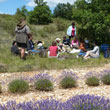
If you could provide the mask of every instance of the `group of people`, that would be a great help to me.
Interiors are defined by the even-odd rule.
[[[52,45],[48,48],[44,48],[43,43],[42,41],[38,41],[36,42],[37,44],[37,49],[34,48],[34,44],[35,44],[32,40],[32,35],[29,28],[26,24],[26,22],[23,18],[17,25],[15,30],[16,36],[16,41],[14,41],[11,49],[12,53],[19,54],[20,54],[21,59],[25,60],[26,58],[25,59],[25,54],[26,50],[29,52],[38,53],[43,50],[45,49],[49,52],[46,53],[48,53],[48,57],[51,58],[55,58],[59,57],[61,53],[66,53],[64,52],[70,53],[72,54],[77,53],[77,56],[75,57],[79,58],[81,55],[84,59],[93,58],[98,58],[99,56],[99,47],[97,43],[97,41],[94,41],[93,43],[94,47],[91,51],[90,48],[89,41],[87,40],[85,41],[82,39],[77,40],[79,39],[76,37],[76,30],[75,23],[72,23],[72,25],[68,27],[67,32],[67,36],[64,36],[62,41],[60,38],[56,38],[52,43]]]

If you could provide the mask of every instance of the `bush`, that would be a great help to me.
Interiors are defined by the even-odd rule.
[[[65,31],[68,27],[68,23],[69,25],[68,21],[60,18],[56,18],[55,21],[56,26],[58,31]]]
[[[99,96],[89,95],[90,94],[86,95],[78,95],[73,97],[66,101],[66,103],[64,103],[65,107],[68,107],[64,110],[109,110],[110,106],[109,108],[110,105],[109,100]]]
[[[110,85],[110,74],[106,74],[108,75],[104,75],[102,78],[102,82],[107,85]]]
[[[42,91],[51,91],[53,89],[53,85],[51,81],[47,79],[39,79],[39,80],[35,82],[35,88]]]
[[[11,81],[8,86],[9,91],[13,93],[22,93],[26,92],[29,88],[29,87],[28,83],[23,80],[17,79],[12,81]]]
[[[86,84],[90,86],[98,86],[99,84],[99,79],[97,77],[93,76],[92,77],[88,77],[86,80]]]
[[[75,79],[70,76],[66,76],[68,77],[63,78],[60,83],[60,85],[61,87],[66,89],[67,88],[71,88],[76,86],[76,82]]]
[[[56,32],[57,31],[56,26],[52,25],[47,25],[49,26],[45,26],[43,29],[44,31],[48,33],[52,33],[52,34]]]
[[[40,37],[45,38],[49,37],[48,36],[47,32],[46,32],[43,30],[39,30],[38,32],[40,35]]]

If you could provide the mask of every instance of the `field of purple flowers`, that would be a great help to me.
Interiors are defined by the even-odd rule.
[[[37,101],[33,101],[21,103],[18,104],[14,101],[6,102],[8,103],[4,105],[0,105],[0,110],[110,110],[110,99],[105,99],[102,97],[91,95],[80,95],[73,97],[66,101],[67,102],[63,102],[53,99],[49,99]]]
[[[110,69],[105,69],[101,71],[90,71],[86,73],[84,74],[86,75],[80,75],[74,72],[70,71],[63,71],[60,75],[59,73],[56,77],[52,77],[55,75],[46,74],[44,73],[40,73],[32,76],[26,77],[22,75],[18,77],[17,75],[18,80],[19,79],[25,80],[25,81],[29,83],[30,86],[34,85],[34,81],[35,82],[40,79],[47,79],[49,80],[55,85],[52,91],[48,92],[36,91],[34,91],[37,97],[40,97],[37,95],[49,94],[53,94],[52,97],[43,98],[39,100],[34,99],[30,101],[28,100],[18,101],[9,101],[9,100],[4,103],[1,103],[0,106],[0,110],[110,110],[110,97],[102,94],[105,91],[104,87],[106,86],[106,91],[108,91],[107,94],[109,93],[109,88],[110,86],[108,85],[103,84],[102,79],[102,77],[108,75],[106,76],[110,76]],[[67,76],[71,76],[73,78],[77,81],[77,87],[74,89],[67,89],[59,88],[59,84],[61,80]],[[86,78],[93,77],[93,76],[98,78],[100,81],[100,83],[98,87],[89,87],[85,82]],[[64,98],[66,93],[69,97],[65,99],[67,100],[63,100],[60,98],[55,97],[61,95],[58,95],[55,96],[55,94],[60,94],[60,92],[58,93],[57,89],[58,89],[63,93],[62,98]],[[4,81],[0,84],[3,86],[6,86],[9,82],[13,81],[16,77],[15,76],[10,78],[9,79],[9,80]],[[17,99],[18,98],[23,95],[25,95],[25,94],[14,94],[16,95],[11,94],[7,91],[9,94],[15,97],[17,95]],[[101,94],[95,94],[93,95],[92,91],[99,91]],[[85,93],[88,89],[92,92],[89,94],[89,92]],[[78,82],[85,83],[84,85],[81,85]],[[77,94],[78,88],[80,92],[80,93]],[[109,77],[107,77],[107,81],[110,81],[108,78]],[[83,88],[84,89],[83,92],[81,92]],[[26,93],[26,94],[30,92],[33,92],[31,91],[30,91]],[[81,86],[83,86],[84,87],[82,88]],[[100,87],[101,89],[99,89]],[[0,97],[1,99],[1,95]],[[108,99],[106,98],[108,97]],[[13,98],[11,99],[13,100]],[[80,77],[81,76],[83,77]],[[107,89],[108,87],[108,90]],[[102,93],[101,91],[102,90]],[[83,95],[80,95],[81,94]]]

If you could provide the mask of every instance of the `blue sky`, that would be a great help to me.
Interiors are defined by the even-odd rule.
[[[35,6],[34,0],[0,0],[0,13],[11,14],[15,14],[17,8],[21,8],[24,4],[28,10],[28,11],[33,10],[33,9]],[[46,1],[50,8],[53,9],[54,9],[55,6],[59,3],[65,3],[69,2],[69,3],[73,4],[75,0],[43,0]]]

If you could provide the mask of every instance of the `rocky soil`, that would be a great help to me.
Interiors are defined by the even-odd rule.
[[[31,89],[27,92],[24,94],[14,94],[10,93],[7,89],[8,86],[7,86],[10,81],[14,79],[18,78],[22,76],[29,77],[36,75],[34,74],[43,73],[47,73],[55,78],[56,78],[60,75],[63,70],[46,70],[42,71],[26,72],[10,73],[0,73],[0,79],[2,87],[2,93],[0,95],[0,103],[6,103],[8,101],[12,100],[16,100],[17,102],[17,103],[26,101],[35,100],[39,100],[47,98],[54,98],[60,100],[65,101],[71,97],[76,95],[83,94],[92,94],[100,96],[103,96],[107,98],[110,98],[110,86],[105,86],[107,85],[100,84],[100,86],[96,87],[89,87],[85,84],[85,80],[84,76],[87,72],[91,71],[95,71],[99,72],[105,69],[109,69],[110,68],[110,64],[107,64],[102,67],[86,68],[81,68],[71,69],[71,71],[75,72],[79,78],[78,81],[78,86],[76,88],[66,89],[59,88],[59,86],[56,82],[54,85],[54,90],[50,92],[45,92],[37,91],[33,89]]]

